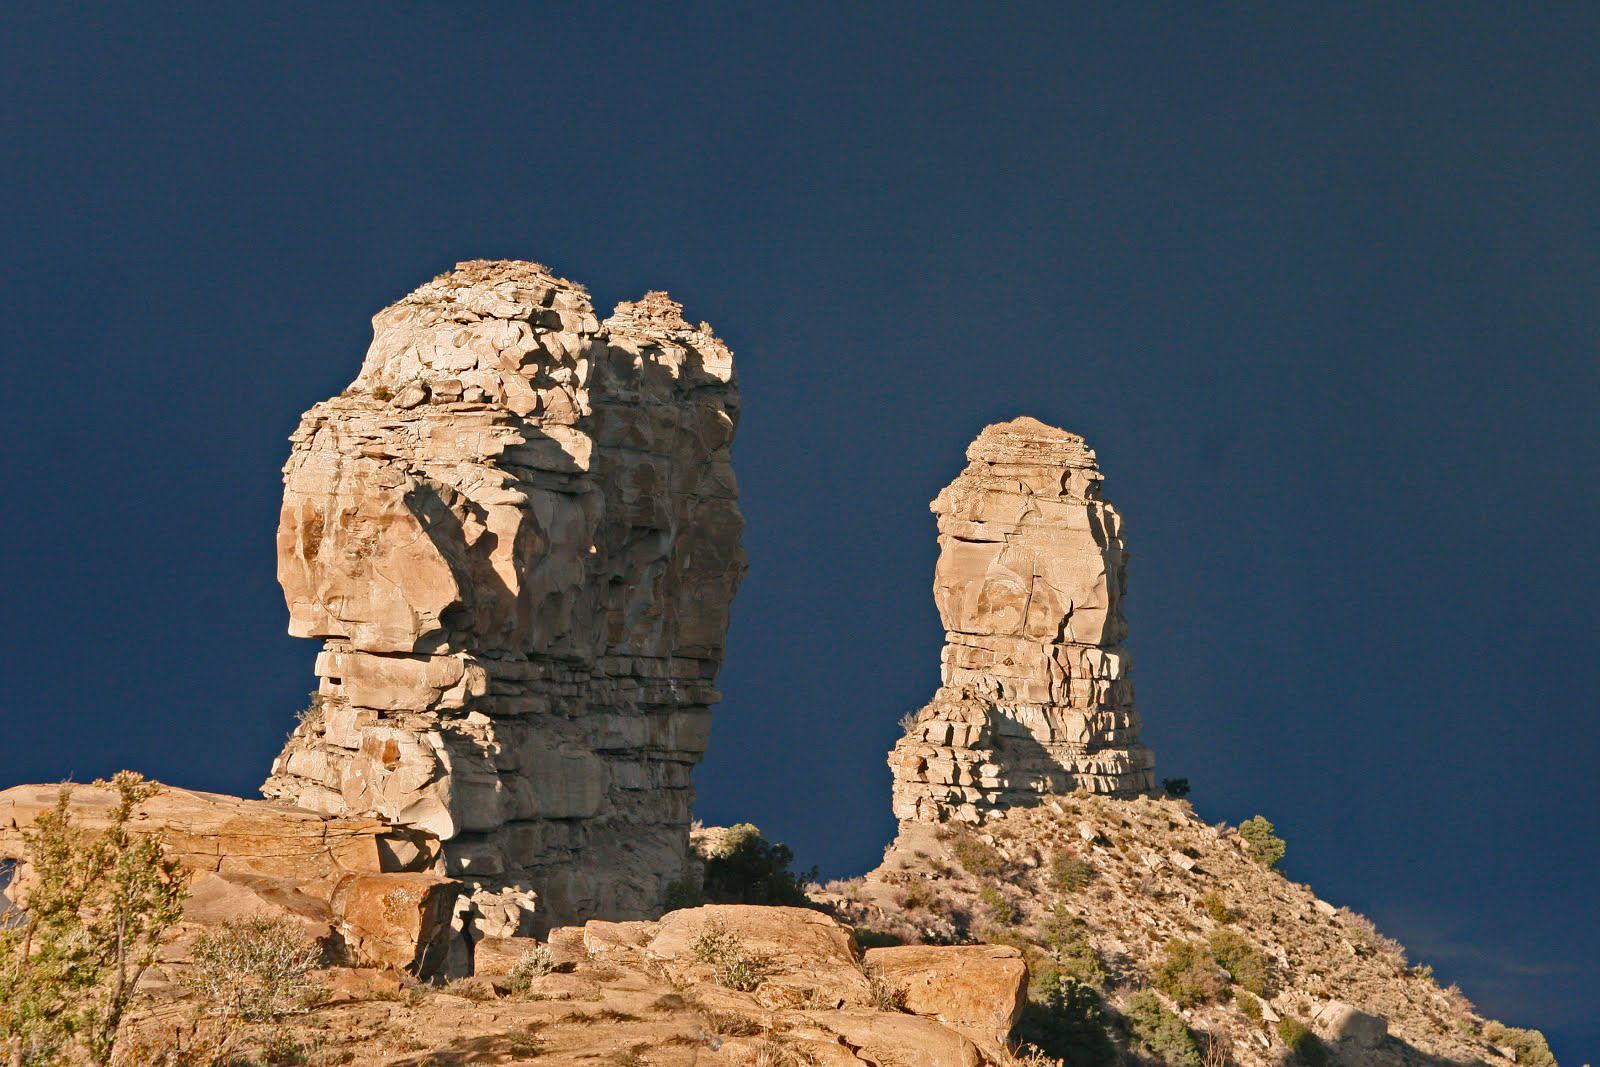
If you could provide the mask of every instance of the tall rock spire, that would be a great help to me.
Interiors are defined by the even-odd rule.
[[[1119,514],[1100,497],[1101,474],[1083,438],[1026,417],[986,427],[967,449],[968,466],[932,503],[940,536],[933,594],[946,632],[939,691],[912,719],[890,756],[895,814],[901,821],[980,821],[989,810],[1034,802],[1043,794],[1080,789],[1124,797],[1153,789],[1153,754],[1139,742],[1122,605],[1126,584],[1126,557]]]
[[[746,567],[730,452],[739,406],[731,352],[706,326],[691,327],[666,293],[651,293],[600,323],[584,290],[532,262],[471,260],[375,315],[373,343],[351,388],[307,411],[292,439],[278,537],[278,573],[289,608],[291,634],[323,640],[316,702],[279,755],[263,792],[324,813],[377,815],[427,829],[442,838],[449,873],[469,882],[484,932],[516,933],[582,918],[631,918],[658,915],[666,885],[684,875],[692,794],[690,772],[705,750],[731,600]]]

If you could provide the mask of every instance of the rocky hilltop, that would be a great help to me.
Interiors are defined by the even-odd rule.
[[[278,537],[278,569],[295,635],[323,640],[315,703],[276,760],[263,792],[325,814],[377,816],[431,832],[443,841],[446,872],[469,886],[480,932],[510,935],[586,917],[633,918],[659,913],[666,886],[686,872],[692,769],[705,751],[732,598],[745,567],[730,450],[739,412],[732,354],[707,325],[690,326],[667,294],[655,291],[599,320],[584,289],[528,261],[470,261],[421,287],[373,317],[374,338],[358,376],[345,392],[308,410],[292,438]]]

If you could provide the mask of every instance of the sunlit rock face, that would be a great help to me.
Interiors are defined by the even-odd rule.
[[[656,915],[667,884],[685,871],[693,767],[705,751],[731,601],[746,567],[730,448],[739,414],[731,351],[703,324],[692,328],[665,293],[650,293],[599,321],[584,289],[526,261],[471,261],[427,284],[374,316],[374,341],[352,386],[306,413],[293,437],[278,535],[278,570],[294,635],[322,639],[317,706],[289,739],[262,791],[322,813],[377,815],[426,829],[442,838],[450,872],[473,886],[480,928],[496,935],[587,918]]]
[[[1153,754],[1138,742],[1139,720],[1134,710],[1122,606],[1126,585],[1126,557],[1119,514],[1100,497],[1101,474],[1082,438],[1027,417],[987,427],[967,449],[968,467],[931,503],[940,532],[933,593],[946,633],[939,689],[930,703],[910,718],[906,734],[891,753],[895,814],[900,820],[978,822],[987,811],[1036,801],[1043,794],[1081,789],[1119,796],[1135,795],[1153,788]]]

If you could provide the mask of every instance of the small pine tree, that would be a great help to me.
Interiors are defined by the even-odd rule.
[[[29,879],[21,894],[22,915],[0,927],[0,1035],[13,1063],[53,1057],[75,1042],[94,1065],[110,1064],[121,1023],[139,982],[168,930],[177,922],[187,892],[182,874],[154,836],[131,833],[129,827],[135,808],[158,789],[134,772],[124,771],[94,786],[114,788],[117,796],[105,831],[90,835],[72,823],[70,788],[62,786],[55,806],[22,835]]]
[[[1240,835],[1246,842],[1255,858],[1269,869],[1276,869],[1286,853],[1286,842],[1275,835],[1275,826],[1263,816],[1257,815],[1241,824],[1239,828]]]

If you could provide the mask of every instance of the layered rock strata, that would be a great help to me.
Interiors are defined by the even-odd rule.
[[[501,935],[592,917],[629,918],[657,913],[666,887],[685,871],[693,768],[705,750],[731,601],[745,568],[730,451],[739,409],[731,352],[706,325],[690,326],[666,293],[650,293],[599,321],[583,288],[527,261],[470,261],[376,314],[372,346],[353,385],[307,412],[293,437],[278,535],[278,570],[294,635],[322,639],[316,700],[275,763],[263,792],[321,813],[373,815],[424,828],[442,839],[448,872],[470,885],[483,930]]]
[[[1100,497],[1101,474],[1083,438],[1027,417],[986,427],[967,450],[968,467],[932,501],[940,537],[933,592],[946,633],[939,689],[931,702],[914,715],[891,755],[894,812],[901,821],[981,821],[987,812],[1033,801],[1043,794],[1081,789],[1124,797],[1153,789],[1153,754],[1139,742],[1123,611],[1127,560],[1118,513]]]
[[[154,836],[187,876],[187,893],[176,939],[162,948],[163,962],[184,963],[194,935],[231,919],[259,915],[280,919],[332,947],[359,965],[405,969],[424,978],[446,971],[464,952],[453,925],[460,885],[440,873],[440,843],[427,832],[374,819],[321,816],[280,802],[253,800],[157,785],[153,794],[135,808],[127,829],[134,834]],[[21,862],[21,875],[0,894],[24,903],[31,885],[26,834],[65,794],[72,825],[91,834],[105,830],[118,797],[112,788],[86,785],[21,785],[0,792],[0,859]]]

